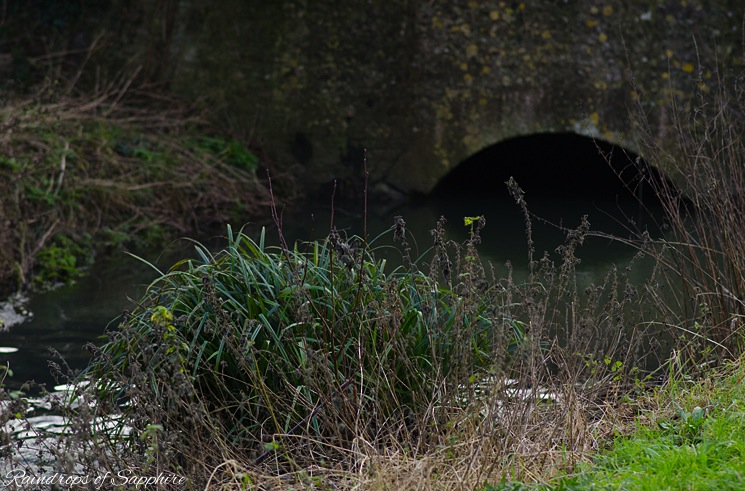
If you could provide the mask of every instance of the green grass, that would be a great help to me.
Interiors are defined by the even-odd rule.
[[[640,404],[640,414],[633,433],[617,437],[608,450],[597,455],[591,463],[581,465],[574,474],[562,477],[548,483],[530,485],[513,482],[483,487],[484,491],[529,490],[636,490],[640,491],[677,490],[739,490],[745,487],[745,368],[740,361],[711,373],[703,380],[692,382],[674,378],[652,398]]]

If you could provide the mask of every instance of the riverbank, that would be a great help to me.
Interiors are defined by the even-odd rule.
[[[611,489],[638,490],[685,489],[739,490],[745,488],[745,406],[743,402],[745,398],[745,369],[742,358],[727,363],[717,369],[707,371],[700,379],[692,381],[678,365],[679,360],[672,358],[669,362],[670,375],[664,386],[628,401],[625,405],[630,414],[629,423],[603,442],[600,451],[588,454],[585,460],[568,473],[539,484],[511,482],[484,486],[481,491],[540,491]]]
[[[46,289],[75,280],[87,270],[98,255],[122,248],[134,250],[165,243],[177,235],[193,235],[227,221],[242,223],[258,216],[266,216],[269,193],[265,181],[258,177],[259,168],[265,174],[269,164],[260,160],[247,141],[223,135],[204,121],[197,109],[156,94],[126,93],[125,89],[81,97],[54,94],[53,86],[36,88],[30,95],[12,95],[0,110],[3,132],[0,142],[0,202],[0,293],[4,297],[14,291]]]

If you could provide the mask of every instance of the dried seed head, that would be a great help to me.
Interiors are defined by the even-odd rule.
[[[405,226],[406,226],[405,222],[401,216],[396,216],[394,219],[394,227],[393,225],[394,233],[394,241],[403,241],[405,237]]]

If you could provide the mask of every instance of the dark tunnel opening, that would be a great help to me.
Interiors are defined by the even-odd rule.
[[[513,138],[485,148],[465,160],[442,179],[432,192],[432,196],[438,198],[468,198],[511,199],[505,182],[512,176],[525,192],[526,199],[530,202],[563,201],[586,201],[600,206],[612,203],[627,203],[641,199],[645,205],[660,205],[653,190],[664,182],[668,184],[656,169],[648,165],[637,155],[622,148],[609,143],[570,133],[552,133]]]
[[[667,226],[667,206],[671,206],[670,193],[660,199],[656,191],[663,190],[679,195],[671,181],[635,154],[615,145],[570,133],[539,134],[507,140],[483,149],[465,160],[441,180],[428,199],[447,219],[484,214],[488,223],[497,224],[492,241],[520,241],[525,227],[524,216],[505,184],[512,176],[524,192],[524,199],[533,218],[533,231],[540,249],[553,250],[569,231],[576,228],[586,216],[591,230],[600,234],[595,237],[637,239],[647,232],[653,237],[663,236]],[[625,247],[620,244],[598,243],[596,238],[594,249],[601,257],[612,246]]]

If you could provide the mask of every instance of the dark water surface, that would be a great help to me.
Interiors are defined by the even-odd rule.
[[[82,347],[88,342],[99,342],[107,326],[115,327],[123,310],[129,309],[157,274],[152,268],[122,252],[95,265],[90,275],[75,284],[33,297],[26,307],[34,315],[28,320],[0,333],[0,347],[18,348],[16,353],[0,353],[0,363],[9,365],[14,375],[5,381],[7,386],[15,387],[30,379],[46,384],[48,388],[66,381],[53,379],[48,368],[49,348],[56,349],[73,369],[84,368],[90,354]],[[441,215],[446,216],[448,237],[459,242],[468,238],[469,228],[463,225],[463,217],[485,215],[488,224],[482,233],[481,258],[493,263],[498,274],[506,272],[505,261],[510,261],[517,279],[526,274],[528,257],[524,217],[513,200],[438,200],[428,199],[396,207],[370,206],[367,219],[367,233],[371,240],[391,227],[397,214],[406,221],[414,258],[432,246],[431,230]],[[628,227],[650,225],[651,218],[640,211],[637,204],[599,203],[568,198],[530,204],[535,214],[567,227],[577,227],[583,214],[588,214],[593,229],[625,237],[629,235]],[[578,254],[582,261],[578,271],[585,282],[600,281],[613,264],[624,268],[636,251],[616,241],[592,237],[585,242]],[[330,220],[329,204],[320,203],[284,211],[283,230],[287,239],[321,239],[328,235]],[[363,235],[363,207],[361,203],[336,205],[333,221],[340,230],[349,235]],[[557,261],[556,247],[564,242],[565,232],[553,226],[534,220],[535,257],[540,258],[545,250],[551,252]],[[176,260],[193,255],[194,245],[186,241],[179,241],[142,256],[164,271]],[[395,249],[384,247],[392,242],[390,231],[372,243],[394,265],[401,256]],[[202,239],[214,250],[225,244],[213,235]],[[268,241],[277,243],[277,228],[271,225],[266,232]],[[249,234],[257,238],[259,226],[248,226]],[[653,237],[660,235],[650,226]],[[646,272],[636,271],[641,278]]]

